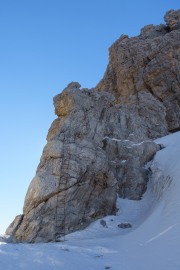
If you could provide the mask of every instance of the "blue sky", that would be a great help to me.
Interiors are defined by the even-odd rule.
[[[128,0],[124,1],[116,0],[25,0],[0,0],[0,91],[1,95],[0,104],[0,124],[1,128],[0,137],[1,146],[0,165],[0,184],[1,188],[0,201],[0,232],[2,233],[15,216],[21,213],[25,194],[29,184],[35,173],[45,143],[48,129],[55,116],[52,101],[53,96],[57,94],[71,81],[77,81],[84,87],[94,87],[103,76],[108,60],[108,48],[122,33],[131,36],[138,35],[141,28],[147,24],[158,24],[163,23],[163,16],[168,9],[179,9],[178,0],[164,0],[160,1],[154,0],[149,1],[145,0]]]

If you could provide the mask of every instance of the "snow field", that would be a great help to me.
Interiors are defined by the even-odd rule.
[[[59,269],[70,270],[99,270],[103,269],[122,270],[180,270],[180,153],[180,132],[178,132],[156,140],[157,143],[165,144],[165,148],[159,151],[156,155],[151,165],[152,167],[163,175],[164,179],[172,179],[165,186],[156,184],[155,189],[150,179],[147,190],[141,201],[132,201],[124,199],[117,199],[117,205],[119,210],[116,216],[108,216],[103,219],[106,223],[105,228],[100,224],[100,220],[96,221],[83,231],[76,232],[67,236],[65,242],[58,243],[38,244],[8,244],[0,243],[0,270],[7,270],[11,269],[16,270],[24,269],[29,270],[35,269],[40,270],[55,270]],[[131,224],[133,228],[122,229],[117,226],[122,222],[127,222]]]

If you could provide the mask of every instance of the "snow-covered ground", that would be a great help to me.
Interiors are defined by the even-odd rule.
[[[166,189],[161,185],[156,184],[161,190],[157,193],[162,195],[160,197],[152,193],[152,184],[149,180],[148,189],[141,201],[134,201],[118,199],[119,213],[115,216],[109,216],[103,219],[106,223],[105,228],[101,225],[99,220],[89,226],[86,230],[68,235],[65,242],[58,243],[38,244],[8,244],[0,243],[0,270],[6,270],[11,269],[16,270],[25,269],[30,270],[41,269],[46,270],[50,269],[81,270],[101,270],[105,269],[120,270],[180,270],[180,132],[178,132],[157,140],[157,143],[165,144],[165,148],[157,153],[153,162],[152,168],[158,168],[157,174],[162,171],[165,177],[172,180],[171,184]],[[117,226],[122,222],[127,222],[131,224],[133,228],[122,229]]]

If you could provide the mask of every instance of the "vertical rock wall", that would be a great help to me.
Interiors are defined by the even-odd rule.
[[[81,89],[79,83],[72,83],[67,86],[62,93],[54,97],[55,112],[58,117],[52,124],[47,135],[47,144],[44,149],[36,174],[30,185],[26,195],[23,211],[23,215],[17,217],[7,230],[7,234],[11,236],[14,241],[41,242],[56,241],[63,235],[85,227],[93,221],[106,215],[116,213],[116,201],[117,195],[128,199],[140,199],[146,188],[148,173],[144,166],[150,160],[161,147],[150,140],[167,134],[169,130],[174,130],[180,127],[179,52],[179,25],[180,11],[171,10],[165,16],[166,25],[155,26],[151,25],[144,27],[138,37],[129,38],[124,35],[111,46],[109,63],[103,79],[94,89]]]

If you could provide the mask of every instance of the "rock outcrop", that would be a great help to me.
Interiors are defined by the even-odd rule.
[[[154,104],[156,108],[163,107],[165,113],[162,119],[157,119],[157,122],[152,124],[150,129],[154,129],[153,125],[159,125],[170,131],[180,128],[180,72],[179,62],[180,58],[180,46],[179,42],[180,38],[180,10],[170,10],[165,16],[166,25],[161,25],[157,26],[151,25],[145,26],[141,31],[140,36],[129,38],[123,34],[111,47],[109,51],[109,63],[104,77],[97,87],[100,91],[107,90],[116,96],[118,103],[135,105],[137,110],[139,109],[138,115],[146,117],[148,122],[150,117],[156,118],[156,114],[160,113],[151,105]],[[146,111],[147,104],[144,101],[148,102],[150,111]],[[156,137],[156,135],[153,131],[152,138]],[[157,136],[161,135],[161,131]]]
[[[116,213],[116,202],[117,194],[124,198],[140,200],[145,190],[148,179],[148,172],[145,168],[145,164],[151,160],[155,154],[161,147],[150,140],[165,135],[169,132],[180,128],[180,96],[179,57],[180,11],[170,10],[165,16],[166,25],[155,26],[151,25],[144,27],[138,37],[129,38],[124,35],[111,46],[110,51],[109,63],[103,79],[94,89],[81,89],[80,84],[74,82],[68,85],[63,92],[54,98],[55,112],[58,117],[52,124],[47,136],[47,144],[44,149],[36,174],[30,185],[26,195],[23,211],[23,215],[17,217],[5,232],[11,236],[14,241],[41,242],[56,241],[63,235],[84,228],[93,221],[106,215]]]

